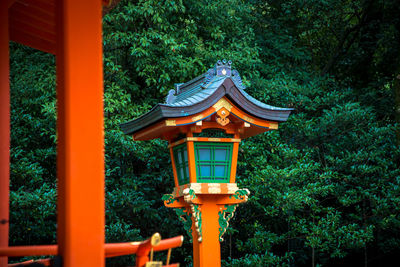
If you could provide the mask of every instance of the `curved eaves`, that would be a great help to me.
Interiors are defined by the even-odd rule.
[[[174,118],[190,116],[203,111],[215,104],[220,99],[226,95],[237,107],[250,114],[261,119],[270,121],[285,122],[293,109],[276,107],[268,105],[257,100],[242,90],[238,89],[230,78],[226,78],[226,79],[205,90],[201,91],[185,100],[172,104],[158,104],[147,113],[134,120],[121,124],[122,131],[126,134],[132,134],[161,120],[167,118]]]

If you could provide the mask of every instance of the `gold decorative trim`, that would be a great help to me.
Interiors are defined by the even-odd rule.
[[[193,189],[195,193],[201,193],[202,185],[201,183],[190,183],[190,189]]]
[[[219,142],[222,140],[219,138],[208,138],[208,141],[213,142]]]
[[[197,121],[203,118],[204,117],[203,114],[200,114],[200,115],[193,117],[192,116],[192,121]]]
[[[213,107],[215,110],[216,111],[217,111],[222,108],[224,107],[225,108],[230,112],[232,108],[232,106],[226,99],[222,98],[221,99],[217,101],[218,102],[214,104]]]
[[[278,129],[278,123],[274,123],[270,122],[269,128],[272,129]]]
[[[174,120],[166,120],[165,123],[166,126],[176,126],[176,121]]]
[[[221,118],[217,117],[216,119],[217,123],[221,125],[221,126],[225,126],[231,121],[227,118]]]
[[[157,246],[161,241],[161,235],[158,233],[154,233],[156,234],[153,234],[150,240],[151,245],[153,246]]]
[[[176,198],[181,197],[185,195],[185,190],[191,190],[196,194],[235,194],[239,189],[236,183],[187,183],[189,184],[182,185],[175,187],[174,188],[172,195]],[[243,189],[246,190],[248,189]]]
[[[218,183],[208,183],[208,193],[213,194],[220,194],[221,192],[221,185]]]
[[[188,137],[183,140],[187,141],[198,141],[198,138],[196,137]]]
[[[220,117],[216,117],[216,119],[217,123],[221,125],[221,126],[225,126],[230,123],[230,121],[228,117],[230,115],[230,111],[229,111],[224,107],[222,107],[217,111],[217,115]]]
[[[236,183],[230,183],[228,184],[227,185],[228,193],[234,194],[239,188],[238,188]]]
[[[247,116],[243,116],[243,119],[247,121],[248,122],[253,123],[254,121],[255,120]]]

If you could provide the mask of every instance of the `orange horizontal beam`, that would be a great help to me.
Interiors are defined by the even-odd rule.
[[[14,41],[21,44],[43,51],[48,53],[55,54],[56,47],[55,43],[52,43],[48,41],[46,41],[31,35],[23,32],[16,29],[10,29],[10,40]]]
[[[23,12],[17,9],[10,9],[10,18],[14,20],[23,22],[27,21],[28,22],[34,26],[43,30],[44,31],[55,34],[56,32],[56,27],[54,22],[48,21],[41,19],[34,15],[29,13]]]
[[[32,35],[42,40],[44,40],[52,43],[56,43],[56,38],[55,33],[40,29],[39,27],[35,27],[35,25],[30,23],[26,21],[19,21],[12,18],[10,18],[10,27],[11,31],[16,30],[20,31],[23,33]]]
[[[106,244],[105,247],[105,255],[107,258],[112,257],[128,255],[132,254],[136,254],[137,251],[141,243],[142,242],[128,242],[126,243],[118,243]]]
[[[181,235],[182,236],[177,236],[175,237],[162,240],[161,241],[157,246],[152,249],[155,251],[159,251],[166,250],[170,248],[176,248],[181,246],[183,242],[183,236]]]
[[[22,3],[18,2],[16,2],[11,6],[10,10],[10,14],[12,14],[13,10],[17,10],[20,12],[27,14],[45,22],[52,23],[50,24],[55,24],[55,10],[51,11],[48,11],[36,8],[34,6],[30,5],[26,5]]]
[[[55,10],[55,1],[51,1],[29,0],[19,0],[15,1],[33,10],[38,10],[51,16],[54,16]]]
[[[14,21],[18,21],[24,23],[28,23],[33,27],[37,28],[45,32],[55,34],[56,30],[56,27],[54,22],[52,23],[48,21],[43,20],[31,15],[30,13],[26,13],[22,12],[18,9],[11,9],[10,12],[10,24],[14,23],[12,22]]]
[[[37,245],[35,246],[18,246],[4,247],[0,248],[0,256],[18,257],[25,256],[58,255],[58,245]],[[150,239],[140,242],[112,243],[105,244],[105,254],[107,258],[112,257],[136,254],[138,250],[142,253],[147,253],[151,250],[151,246]],[[153,248],[154,251],[159,251],[166,250],[170,248],[174,248],[182,246],[183,241],[183,236],[178,236],[176,237],[170,238],[162,240],[158,245]]]
[[[30,260],[18,263],[10,264],[8,264],[8,267],[26,266],[30,266],[28,265],[35,263],[39,263],[45,266],[50,266],[51,262],[51,259],[40,259],[38,260]]]
[[[25,256],[31,256],[52,255],[57,255],[58,253],[58,246],[56,245],[37,245],[35,246],[16,246],[4,247],[0,248],[0,256],[18,257]]]

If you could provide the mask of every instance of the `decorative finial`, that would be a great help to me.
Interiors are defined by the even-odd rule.
[[[232,62],[225,59],[221,60],[223,61],[219,60],[218,59],[217,63],[214,68],[215,70],[215,75],[218,76],[226,76],[230,77],[231,75],[231,64]]]
[[[224,59],[222,60],[218,60],[214,67],[214,68],[208,70],[205,76],[204,82],[202,83],[202,87],[204,88],[215,78],[213,77],[223,76],[230,77],[238,89],[244,90],[246,88],[245,87],[242,82],[240,75],[237,70],[231,70],[232,62],[233,61]]]

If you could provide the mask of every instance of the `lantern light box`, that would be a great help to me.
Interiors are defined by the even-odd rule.
[[[205,73],[185,83],[176,84],[175,89],[170,90],[165,103],[156,105],[147,113],[120,126],[125,133],[132,136],[134,140],[149,140],[159,138],[168,141],[175,185],[172,193],[164,196],[164,204],[168,207],[174,208],[184,223],[184,227],[193,238],[193,266],[220,266],[220,243],[238,204],[246,202],[250,193],[247,189],[238,189],[236,182],[236,170],[240,140],[271,130],[278,129],[278,124],[287,120],[293,109],[276,107],[261,102],[247,94],[238,71],[231,69],[232,62],[224,60],[219,62]]]

